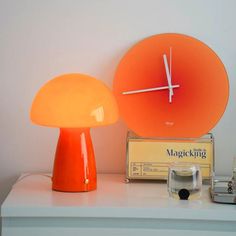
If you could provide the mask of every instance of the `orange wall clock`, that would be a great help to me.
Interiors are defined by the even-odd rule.
[[[113,86],[114,92],[117,99],[120,112],[128,127],[140,136],[177,137],[199,137],[210,131],[217,123],[225,111],[229,95],[229,84],[227,74],[224,66],[220,59],[212,49],[202,42],[192,37],[186,35],[173,33],[166,33],[152,36],[140,41],[127,52],[119,63],[115,76]]]

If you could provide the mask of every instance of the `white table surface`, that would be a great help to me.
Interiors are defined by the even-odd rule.
[[[75,193],[67,193],[52,191],[50,178],[40,175],[32,175],[21,179],[13,186],[11,191],[2,206],[1,212],[3,219],[3,229],[4,235],[9,235],[7,229],[10,230],[13,225],[16,230],[16,225],[22,228],[21,224],[32,227],[34,218],[54,222],[56,228],[58,224],[63,224],[67,217],[72,223],[73,219],[85,219],[89,221],[88,226],[93,228],[92,222],[97,225],[100,219],[106,219],[107,222],[122,231],[126,226],[124,222],[129,222],[135,228],[139,224],[143,224],[144,228],[153,229],[164,230],[168,229],[175,230],[182,230],[181,225],[183,225],[185,232],[195,230],[209,231],[207,235],[217,235],[219,231],[223,230],[220,235],[236,235],[236,205],[229,205],[212,203],[209,195],[208,186],[203,186],[202,197],[198,200],[186,201],[173,199],[168,196],[166,183],[148,182],[139,182],[125,183],[125,177],[122,175],[115,175],[103,174],[98,176],[98,186],[97,190],[91,192]],[[161,226],[156,224],[158,220],[162,222]],[[78,221],[76,224],[70,223],[74,227],[79,225]],[[29,223],[23,222],[23,219],[27,219]],[[100,229],[106,227],[99,225]],[[117,224],[125,219],[123,223],[119,224]],[[47,223],[43,222],[42,227]],[[69,225],[65,226],[69,229]]]

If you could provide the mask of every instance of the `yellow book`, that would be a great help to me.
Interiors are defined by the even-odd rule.
[[[133,132],[128,132],[127,139],[127,155],[126,178],[129,179],[167,179],[168,175],[168,167],[171,163],[176,162],[188,162],[198,164],[200,165],[203,180],[206,179],[210,179],[212,171],[214,168],[214,139],[212,134],[208,134],[200,138],[179,138],[175,139],[151,138],[147,138],[136,136]]]

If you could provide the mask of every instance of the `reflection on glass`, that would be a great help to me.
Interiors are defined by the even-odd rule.
[[[103,106],[101,106],[91,112],[91,116],[94,116],[96,121],[98,122],[102,122],[104,119],[104,111]]]

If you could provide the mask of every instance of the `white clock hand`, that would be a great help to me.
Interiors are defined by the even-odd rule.
[[[126,91],[121,93],[125,95],[132,94],[140,93],[149,92],[161,90],[170,89],[181,87],[178,85],[173,85],[171,86],[167,86],[157,87],[145,89],[136,90]]]
[[[165,68],[167,79],[169,87],[169,101],[171,104],[172,100],[173,91],[171,83],[171,78],[169,69],[167,59],[167,57],[165,53],[163,56]]]
[[[169,63],[170,67],[169,65],[170,79],[170,84],[172,84],[172,47],[170,47],[169,55],[170,59],[169,58]],[[171,93],[172,95],[173,97],[174,92],[173,88]]]

